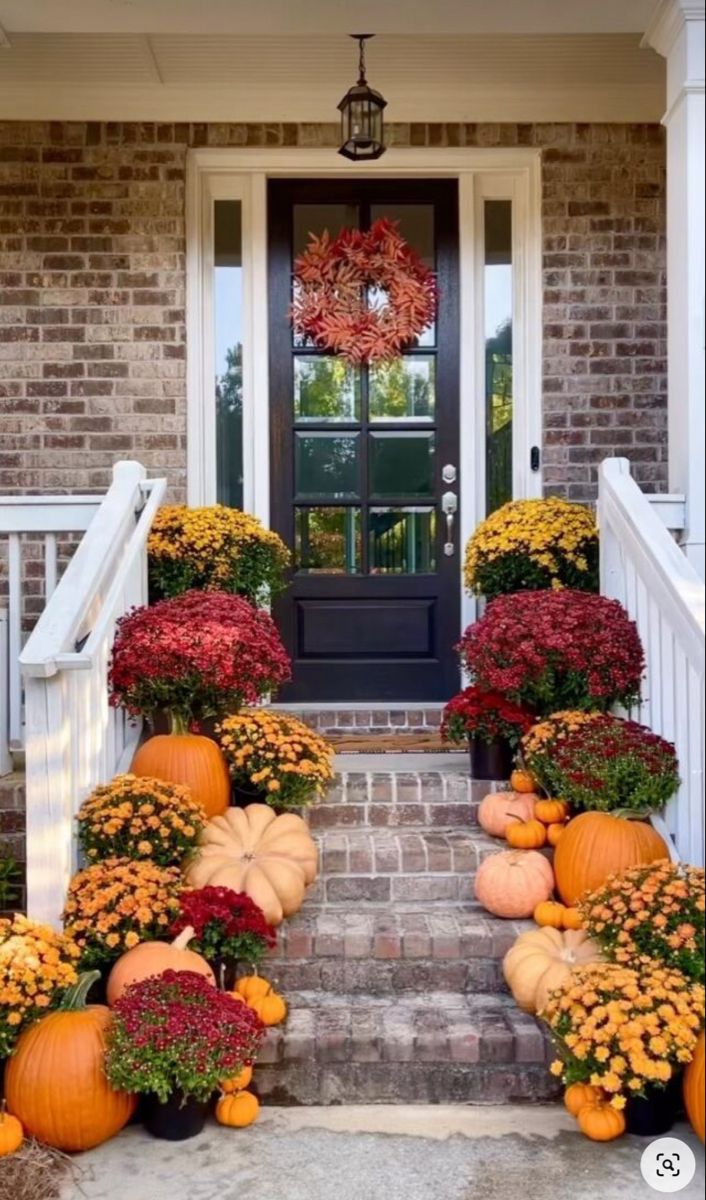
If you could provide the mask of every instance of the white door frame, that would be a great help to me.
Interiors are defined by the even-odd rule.
[[[215,503],[216,473],[213,301],[209,281],[213,275],[213,202],[217,199],[239,199],[242,204],[243,254],[243,459],[245,508],[268,524],[270,507],[269,438],[267,227],[267,180],[273,177],[455,177],[459,184],[460,359],[460,438],[459,459],[461,494],[458,547],[462,547],[485,512],[485,412],[483,311],[476,298],[482,295],[482,202],[486,198],[513,200],[513,393],[513,484],[515,497],[534,497],[542,494],[542,472],[530,470],[530,447],[542,445],[541,376],[542,313],[541,256],[541,151],[529,148],[390,148],[382,159],[360,166],[346,165],[334,149],[290,148],[260,149],[205,148],[188,151],[186,207],[187,281],[187,495],[190,506]],[[464,595],[462,618],[464,625],[473,619],[475,605]]]

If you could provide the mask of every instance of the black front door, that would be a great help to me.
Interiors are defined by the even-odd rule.
[[[459,491],[459,360],[457,184],[449,180],[355,180],[279,180],[269,182],[269,269],[272,525],[293,551],[293,570],[289,587],[276,606],[275,615],[293,661],[293,682],[281,698],[296,701],[427,700],[447,698],[458,686],[458,663],[453,648],[460,631],[460,549],[457,538]],[[437,322],[398,361],[353,367],[337,356],[296,341],[288,318],[294,258],[305,248],[311,234],[353,227],[367,228],[382,216],[397,221],[401,232],[438,276],[439,300]]]

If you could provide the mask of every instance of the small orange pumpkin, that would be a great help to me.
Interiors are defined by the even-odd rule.
[[[583,929],[583,922],[579,908],[573,907],[564,907],[563,920],[563,929],[574,931],[578,931]]]
[[[538,801],[535,807],[535,817],[546,825],[563,822],[568,815],[569,808],[565,801],[554,799],[543,799]]]
[[[536,779],[532,773],[524,769],[519,768],[512,771],[510,782],[511,788],[515,791],[521,793],[532,793],[537,791],[538,783]]]
[[[215,985],[215,979],[211,967],[201,955],[188,949],[188,943],[194,938],[194,929],[189,926],[170,943],[155,941],[141,943],[124,953],[115,963],[108,979],[106,993],[108,1004],[111,1008],[129,985],[152,976],[161,975],[167,970],[190,971],[202,975]]]
[[[559,929],[563,928],[563,922],[565,910],[565,906],[558,902],[549,900],[540,903],[536,907],[533,914],[535,922],[541,927],[548,927]]]
[[[705,1071],[705,1034],[701,1032],[694,1055],[685,1072],[683,1090],[685,1107],[692,1126],[703,1144],[705,1138],[705,1089],[704,1085]]]
[[[567,1110],[574,1118],[578,1118],[579,1113],[583,1107],[603,1101],[606,1095],[601,1089],[585,1083],[576,1083],[567,1087],[564,1096],[564,1103]]]
[[[253,1075],[253,1066],[247,1065],[235,1076],[220,1083],[220,1088],[223,1093],[229,1095],[247,1089],[252,1081]]]
[[[561,823],[552,823],[547,826],[547,842],[549,846],[554,847],[557,845],[566,828],[566,824],[563,822]]]
[[[482,829],[491,836],[504,838],[510,825],[517,820],[532,820],[537,797],[533,794],[523,794],[504,791],[487,794],[479,806],[478,815],[478,822]]]
[[[606,1142],[618,1139],[626,1130],[626,1119],[622,1112],[615,1108],[610,1104],[600,1099],[584,1105],[580,1110],[577,1119],[580,1130],[589,1139],[601,1142]]]
[[[218,1122],[222,1125],[235,1128],[244,1128],[254,1123],[259,1115],[260,1105],[256,1096],[251,1092],[244,1090],[230,1095],[223,1095],[218,1101],[215,1114]]]
[[[134,755],[130,769],[133,774],[140,776],[150,776],[170,782],[187,785],[191,791],[193,799],[201,804],[210,819],[225,812],[230,805],[231,783],[226,761],[218,745],[210,738],[184,731],[153,736],[143,743]]]
[[[273,986],[270,981],[263,977],[256,974],[240,977],[236,982],[235,989],[236,993],[240,996],[248,1003],[253,1000],[260,998],[267,995],[273,990]]]
[[[546,830],[542,822],[533,819],[528,821],[511,824],[507,830],[506,839],[509,845],[515,849],[527,849],[538,850],[546,844]]]
[[[520,851],[510,850],[494,854],[484,859],[476,873],[474,888],[476,898],[483,907],[494,915],[511,919],[530,917],[538,902],[549,899],[553,891],[554,881],[552,867],[543,855],[536,851]]]
[[[288,1010],[286,1002],[281,995],[271,990],[268,994],[257,998],[249,1002],[249,1006],[260,1019],[265,1026],[269,1027],[279,1025],[286,1019]]]
[[[7,1113],[5,1099],[0,1106],[0,1158],[14,1153],[22,1146],[24,1139],[24,1132],[21,1122],[14,1116]]]
[[[113,1090],[104,1073],[105,1037],[111,1018],[110,1009],[103,1005],[86,1006],[86,995],[100,973],[94,970],[81,976],[77,985],[65,994],[61,1008],[48,1014],[24,1030],[7,1065],[5,1083],[8,1106],[30,1135],[56,1149],[71,1152],[88,1150],[111,1138],[126,1124],[136,1107],[136,1097]]]

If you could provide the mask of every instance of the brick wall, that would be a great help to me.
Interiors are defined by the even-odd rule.
[[[184,182],[187,147],[203,145],[334,145],[336,126],[114,123],[3,122],[0,131],[0,490],[22,491],[104,488],[114,459],[135,456],[152,469],[169,472],[174,496],[184,496],[185,444]],[[625,454],[633,461],[638,478],[657,489],[666,485],[666,404],[664,303],[664,146],[662,129],[647,125],[463,125],[393,125],[390,136],[398,144],[425,145],[540,146],[543,150],[545,476],[548,489],[582,499],[594,495],[596,464],[607,454]]]

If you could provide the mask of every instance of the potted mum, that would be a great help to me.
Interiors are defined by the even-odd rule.
[[[264,528],[256,518],[239,510],[221,505],[197,508],[175,505],[160,508],[151,527],[148,543],[150,594],[156,599],[173,597],[191,589],[228,592],[242,595],[256,605],[267,605],[284,585],[283,576],[289,565],[290,556],[283,542],[275,532]]]
[[[194,799],[202,804],[209,818],[225,811],[230,801],[230,782],[223,756],[212,738],[190,732],[191,722],[236,711],[244,704],[253,704],[290,678],[290,664],[271,616],[237,595],[191,591],[125,615],[118,623],[110,670],[111,704],[124,707],[129,714],[153,719],[160,710],[168,710],[170,733],[153,736],[139,748],[131,766],[132,772],[190,785]]]
[[[597,712],[566,711],[556,713],[535,725],[523,738],[521,748],[523,761],[549,795],[561,796],[577,811],[593,810],[611,812],[634,818],[644,818],[663,809],[679,787],[679,770],[674,746],[645,727],[609,714]]]
[[[193,852],[205,823],[205,813],[202,806],[194,800],[188,787],[145,776],[117,775],[109,784],[99,785],[83,803],[77,816],[79,844],[87,860],[93,862],[109,858],[148,859],[159,866],[178,866]]]
[[[598,532],[594,516],[587,506],[556,498],[511,501],[499,508],[480,524],[467,544],[464,568],[464,579],[468,591],[491,599],[497,596],[521,591],[563,587],[588,591],[598,591]]]
[[[592,939],[600,944],[606,957],[618,963],[628,965],[650,959],[682,972],[689,979],[703,983],[705,974],[705,914],[706,902],[704,869],[675,863],[666,859],[632,868],[621,874],[610,877],[603,887],[585,896],[579,904],[583,925]]]
[[[332,762],[333,750],[329,744],[300,720],[285,713],[276,713],[269,709],[248,709],[229,717],[217,727],[217,734],[233,781],[233,800],[236,804],[267,803],[279,811],[299,809],[321,796],[334,777]]]
[[[225,990],[231,990],[239,973],[249,973],[259,966],[268,950],[276,945],[276,932],[267,922],[261,909],[247,894],[236,892],[227,887],[207,886],[202,888],[182,891],[179,897],[179,913],[170,929],[170,936],[176,937],[190,928],[193,932],[189,947],[201,954],[212,966],[218,985]]]
[[[552,1064],[551,1071],[566,1084],[586,1083],[603,1090],[613,1107],[624,1112],[627,1130],[645,1136],[659,1136],[672,1128],[681,1095],[680,1072],[693,1056],[705,1014],[703,985],[688,980],[681,972],[649,960],[633,968],[614,963],[594,963],[575,968],[561,987],[554,991],[540,1016],[547,1022],[562,1056]]]
[[[472,686],[465,689],[450,700],[444,708],[441,726],[442,737],[449,741],[469,746],[472,778],[499,780],[509,779],[513,766],[513,756],[521,737],[532,725],[534,716],[499,693]]]
[[[132,984],[115,1003],[106,1051],[106,1075],[114,1089],[144,1096],[141,1109],[146,1129],[156,1137],[178,1142],[194,1136],[203,1130],[208,1105],[221,1080],[234,1077],[254,1061],[265,1028],[250,1007],[216,988],[209,981],[192,971],[169,971]]]
[[[521,592],[491,600],[480,620],[466,630],[459,646],[462,662],[477,686],[504,694],[513,701],[542,715],[564,709],[607,710],[618,703],[627,709],[639,700],[644,664],[644,656],[637,628],[618,601],[576,590]]]

